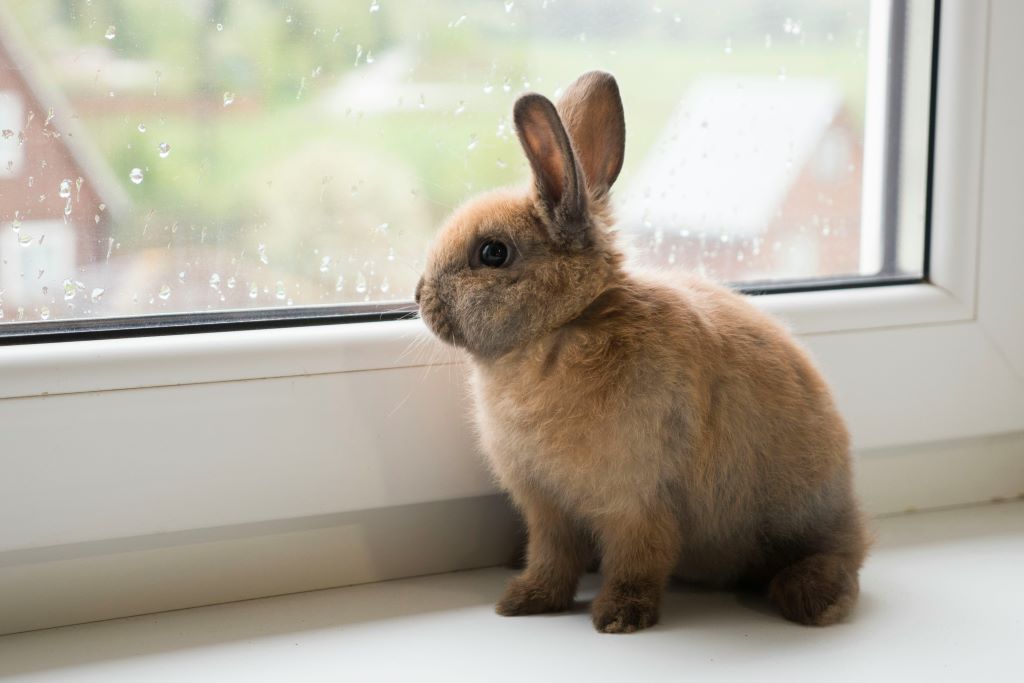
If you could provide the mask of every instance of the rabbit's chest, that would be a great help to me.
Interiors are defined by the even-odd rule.
[[[613,411],[597,417],[593,404],[571,389],[562,392],[558,403],[553,403],[530,386],[487,384],[477,377],[474,383],[477,427],[482,447],[502,486],[513,491],[524,486],[543,489],[574,507],[592,508],[596,505],[609,504],[624,491],[624,484],[649,479],[653,481],[657,475],[650,459],[640,460],[630,456],[640,448],[648,453],[652,450],[626,437],[631,416]]]
[[[602,451],[590,434],[586,433],[587,425],[573,424],[571,420],[554,420],[538,421],[532,416],[523,416],[518,410],[504,410],[500,407],[484,405],[478,411],[478,426],[482,445],[492,468],[504,488],[514,490],[523,486],[542,489],[574,501],[584,501],[600,494],[601,490],[614,476],[605,463]]]

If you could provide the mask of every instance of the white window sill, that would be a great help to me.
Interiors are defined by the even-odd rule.
[[[1024,502],[897,516],[879,522],[879,542],[862,574],[862,600],[851,622],[824,629],[803,628],[781,620],[758,598],[674,588],[667,596],[661,625],[631,636],[604,636],[592,631],[584,604],[566,615],[511,619],[496,617],[491,606],[511,572],[499,569],[464,572],[264,599],[0,637],[0,676],[6,681],[188,681],[483,680],[679,680],[681,675],[696,680],[929,680],[1008,679],[1017,674],[1024,596],[1019,587],[1019,568],[1024,562]],[[588,575],[580,599],[593,596],[598,577]]]

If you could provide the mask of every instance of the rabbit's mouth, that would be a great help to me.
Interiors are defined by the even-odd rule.
[[[465,346],[465,343],[455,326],[447,320],[442,317],[438,318],[432,318],[433,324],[428,321],[428,326],[435,335],[441,340],[454,346],[461,347]]]
[[[420,315],[431,332],[442,341],[458,347],[466,347],[466,340],[457,327],[446,314],[445,307],[437,296],[422,296],[420,303]]]

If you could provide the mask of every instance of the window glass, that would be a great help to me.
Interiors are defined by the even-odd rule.
[[[667,0],[650,3],[582,0],[461,1],[335,0],[0,0],[0,325],[83,318],[409,301],[430,238],[450,209],[480,189],[525,182],[528,170],[510,122],[512,103],[525,90],[555,97],[579,72],[600,67],[617,75],[628,117],[626,162],[614,193],[621,237],[632,258],[642,264],[693,269],[728,282],[812,281],[819,278],[921,276],[923,255],[932,3],[870,0]]]

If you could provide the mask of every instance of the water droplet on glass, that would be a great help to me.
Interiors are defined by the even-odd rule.
[[[147,129],[145,123],[140,122],[137,128],[140,133],[145,133]]]
[[[220,286],[221,279],[218,273],[212,273],[209,279],[209,284],[211,288],[215,289],[219,289],[219,284]]]
[[[787,76],[786,71],[784,67],[780,67],[778,71],[778,73],[777,77],[779,81],[785,81]]]
[[[493,85],[488,82],[489,83],[485,83],[482,89],[485,95],[486,94],[491,94],[493,91]]]
[[[19,245],[23,247],[27,247],[31,244],[32,240],[31,236],[23,235],[19,235],[18,239]]]
[[[269,264],[269,259],[266,252],[266,245],[263,243],[259,243],[257,251],[258,251],[259,260],[264,264]]]
[[[381,293],[387,293],[390,287],[388,278],[385,276],[381,282],[380,289]]]
[[[48,320],[50,316],[50,311],[48,307],[42,306],[40,309],[40,318],[43,320]]]
[[[374,13],[378,12],[380,8],[379,4],[377,0],[371,0],[369,7],[369,12]]]
[[[357,276],[355,288],[357,293],[362,294],[367,293],[367,282],[365,277],[361,270],[357,274]]]
[[[251,283],[248,294],[250,299],[257,299],[259,291],[258,287],[256,283]]]
[[[377,226],[376,232],[383,234],[387,233],[389,229],[389,223],[385,222]]]
[[[223,31],[224,27],[222,23],[217,23],[216,25],[216,29],[218,32]]]
[[[729,37],[726,41],[724,49],[725,54],[730,54],[733,52],[732,41]]]
[[[286,297],[286,292],[285,287],[282,281],[277,281],[276,286],[275,297],[279,300],[284,300]]]
[[[116,26],[112,25],[109,25],[106,30],[104,37],[108,40],[113,40],[116,36]]]
[[[65,279],[63,282],[64,301],[68,301],[74,299],[76,295],[77,291],[74,282],[70,279]]]
[[[322,273],[327,273],[330,269],[332,260],[330,256],[323,256],[318,270]]]
[[[133,168],[129,174],[129,178],[131,182],[137,185],[142,183],[144,178],[143,171],[139,168]]]
[[[163,284],[158,293],[159,298],[165,301],[169,299],[171,295],[171,289],[168,284]]]
[[[230,91],[224,91],[222,99],[224,107],[230,106],[235,100],[235,94]]]
[[[90,299],[93,303],[97,303],[102,297],[105,291],[103,288],[94,288],[90,295]]]
[[[465,102],[460,100],[457,106],[454,111],[454,115],[458,116],[462,114],[465,110]]]
[[[505,119],[505,117],[501,117],[498,121],[498,128],[495,132],[495,136],[496,135],[504,140],[509,139],[509,128],[508,123]]]
[[[505,12],[510,13],[514,7],[514,0],[505,0],[504,3]]]
[[[184,283],[186,278],[186,272],[184,271],[179,271],[178,276],[177,275],[179,282]]]
[[[466,15],[462,15],[452,22],[449,22],[448,27],[451,28],[456,28],[460,26],[465,20],[467,18]]]
[[[765,47],[767,48],[771,48],[772,46],[772,38],[771,34],[766,34],[765,37]]]
[[[344,285],[344,279],[342,275],[339,275],[336,281],[335,286],[335,291],[340,293],[343,289]]]
[[[387,260],[391,262],[395,261],[396,256],[395,251],[393,247],[389,247],[388,249],[387,256],[386,255]]]
[[[510,78],[506,77],[503,81],[502,88],[505,93],[509,93],[511,89],[511,82]]]
[[[160,158],[167,158],[170,153],[170,145],[165,142],[161,142],[158,146]]]
[[[476,134],[470,134],[469,141],[467,147],[467,151],[473,151],[477,147],[478,143],[478,139]]]
[[[62,198],[69,198],[71,195],[71,182],[68,178],[61,181],[59,188],[59,196]]]
[[[290,24],[291,24],[293,20],[292,15],[288,14],[285,19],[285,23]]]

